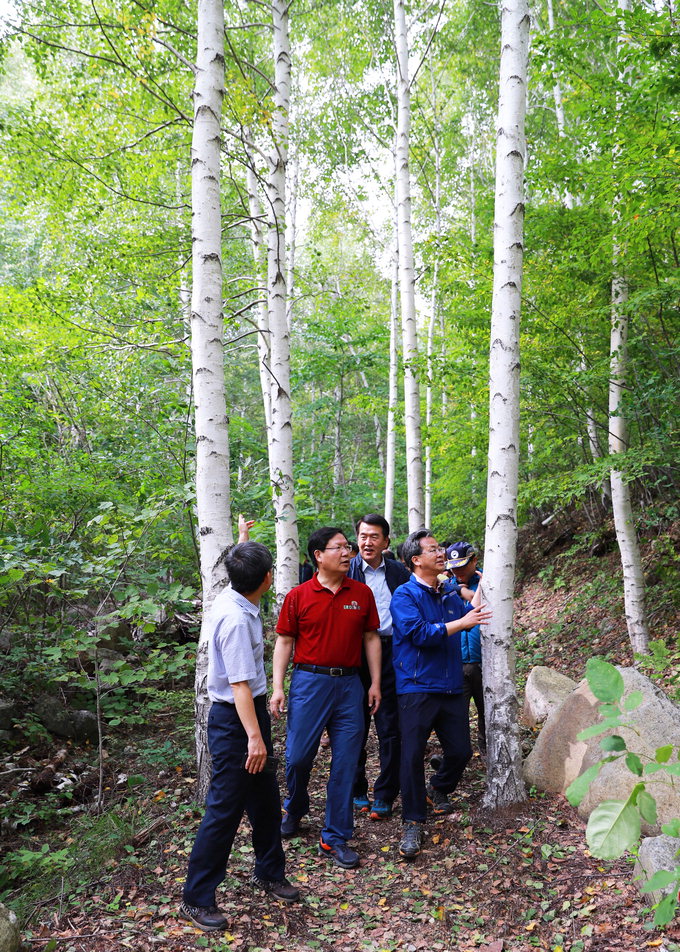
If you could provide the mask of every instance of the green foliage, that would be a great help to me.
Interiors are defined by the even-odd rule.
[[[604,801],[597,805],[590,815],[586,830],[586,839],[590,850],[596,857],[607,860],[616,859],[639,846],[643,821],[653,827],[657,822],[657,807],[655,797],[647,790],[645,780],[635,783],[626,801]],[[600,707],[602,722],[580,732],[577,739],[585,740],[618,726],[626,726],[626,714],[638,707],[644,699],[640,691],[632,692],[624,698],[624,683],[620,672],[612,665],[598,658],[590,658],[587,664],[586,676],[590,689],[597,698],[604,702]],[[580,804],[603,764],[623,756],[627,767],[634,776],[643,777],[663,772],[670,776],[680,776],[680,762],[677,751],[669,744],[656,749],[654,760],[644,763],[640,756],[628,750],[625,740],[619,735],[613,734],[601,740],[600,747],[611,754],[590,767],[567,788],[566,795],[574,807]],[[678,890],[680,886],[680,865],[674,871],[657,873],[643,886],[643,891],[650,892],[671,887],[670,892],[654,905],[654,926],[666,926],[674,917],[678,902]],[[680,818],[662,826],[664,834],[680,838]],[[675,752],[677,760],[669,762]]]

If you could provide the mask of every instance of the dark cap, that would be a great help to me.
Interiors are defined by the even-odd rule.
[[[477,555],[476,549],[468,542],[462,541],[450,545],[446,550],[446,558],[447,556],[446,569],[448,570],[464,566],[470,559]]]

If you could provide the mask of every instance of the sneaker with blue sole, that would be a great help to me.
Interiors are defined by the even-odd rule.
[[[359,813],[368,813],[371,808],[371,803],[366,795],[362,795],[353,797],[353,805],[355,810]]]

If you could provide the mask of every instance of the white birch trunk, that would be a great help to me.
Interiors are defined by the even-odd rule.
[[[629,292],[624,270],[624,252],[619,239],[621,197],[615,193],[612,213],[614,238],[613,245],[611,310],[609,409],[609,454],[624,453],[628,446],[627,427],[622,405],[626,384],[628,322],[627,304]],[[644,580],[640,550],[635,528],[629,484],[615,464],[610,471],[611,500],[617,539],[620,552],[623,576],[625,613],[629,637],[633,651],[640,654],[648,654],[649,633],[644,600]],[[622,56],[626,41],[621,21],[617,46],[619,82],[622,86],[627,79]],[[620,14],[630,10],[630,0],[617,0]],[[615,177],[619,158],[617,146],[614,153],[613,160]]]
[[[432,522],[432,461],[431,431],[433,403],[433,375],[434,339],[438,309],[439,240],[442,232],[441,211],[441,157],[439,119],[437,107],[437,90],[433,71],[431,70],[431,82],[433,121],[432,133],[435,173],[434,191],[435,233],[437,240],[437,250],[434,263],[431,296],[431,311],[427,339],[427,379],[426,402],[425,476],[425,512],[424,525],[430,527]]]
[[[490,421],[483,596],[493,614],[492,623],[483,630],[482,651],[488,746],[487,788],[484,805],[496,809],[525,799],[525,792],[517,716],[518,707],[514,680],[515,658],[512,633],[517,527],[517,501],[519,450],[519,333],[523,256],[524,184],[526,85],[530,20],[527,0],[503,0],[498,119],[494,237],[494,270],[490,354]]]
[[[263,273],[263,212],[259,196],[257,176],[254,169],[253,158],[249,155],[246,171],[246,176],[251,227],[251,236],[256,282],[260,296],[257,311],[257,335],[258,369],[262,394],[269,455],[271,451],[269,444],[271,436],[271,403],[272,399],[269,319],[266,292],[266,280]]]
[[[299,552],[297,518],[294,496],[293,453],[290,384],[290,341],[287,310],[285,229],[286,215],[285,196],[291,74],[291,60],[288,27],[288,0],[275,0],[272,4],[274,75],[274,108],[272,118],[272,148],[268,156],[267,197],[268,249],[268,311],[271,359],[271,433],[269,461],[276,534],[276,598],[279,605],[287,592],[299,581]]]
[[[397,137],[395,155],[401,313],[404,369],[404,393],[409,532],[424,526],[423,462],[422,453],[420,395],[417,364],[418,352],[415,295],[415,273],[411,221],[411,195],[409,161],[410,123],[410,93],[406,18],[403,0],[394,0],[395,38],[397,65]]]
[[[203,620],[196,661],[196,743],[198,774],[197,799],[201,801],[207,791],[210,767],[206,733],[207,715],[210,704],[206,689],[207,663],[206,622],[209,607],[225,580],[225,570],[219,559],[226,545],[232,542],[230,506],[228,424],[225,400],[223,342],[221,234],[220,177],[221,112],[224,89],[223,8],[221,0],[199,0],[193,136],[191,149],[192,203],[192,255],[191,342],[195,409],[197,514],[203,600]]]
[[[299,160],[294,158],[292,180],[290,189],[289,206],[287,225],[287,242],[288,248],[287,271],[287,318],[289,335],[292,331],[293,313],[293,305],[295,286],[295,264],[297,244],[297,208],[299,173]]]
[[[390,324],[389,367],[388,404],[386,428],[385,491],[384,513],[386,521],[392,526],[394,501],[396,435],[395,422],[398,395],[398,295],[399,271],[398,248],[395,247],[392,278]]]

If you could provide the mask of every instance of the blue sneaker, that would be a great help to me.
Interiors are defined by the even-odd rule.
[[[324,856],[330,859],[342,868],[351,869],[359,866],[360,859],[358,853],[350,848],[346,843],[331,845],[326,843],[320,837],[318,851],[320,856]]]
[[[387,819],[391,817],[392,813],[392,804],[389,803],[380,799],[376,799],[373,804],[370,813],[370,820],[376,820]]]
[[[353,799],[353,805],[355,810],[359,813],[368,813],[371,807],[371,803],[366,794],[360,796],[355,796]]]

